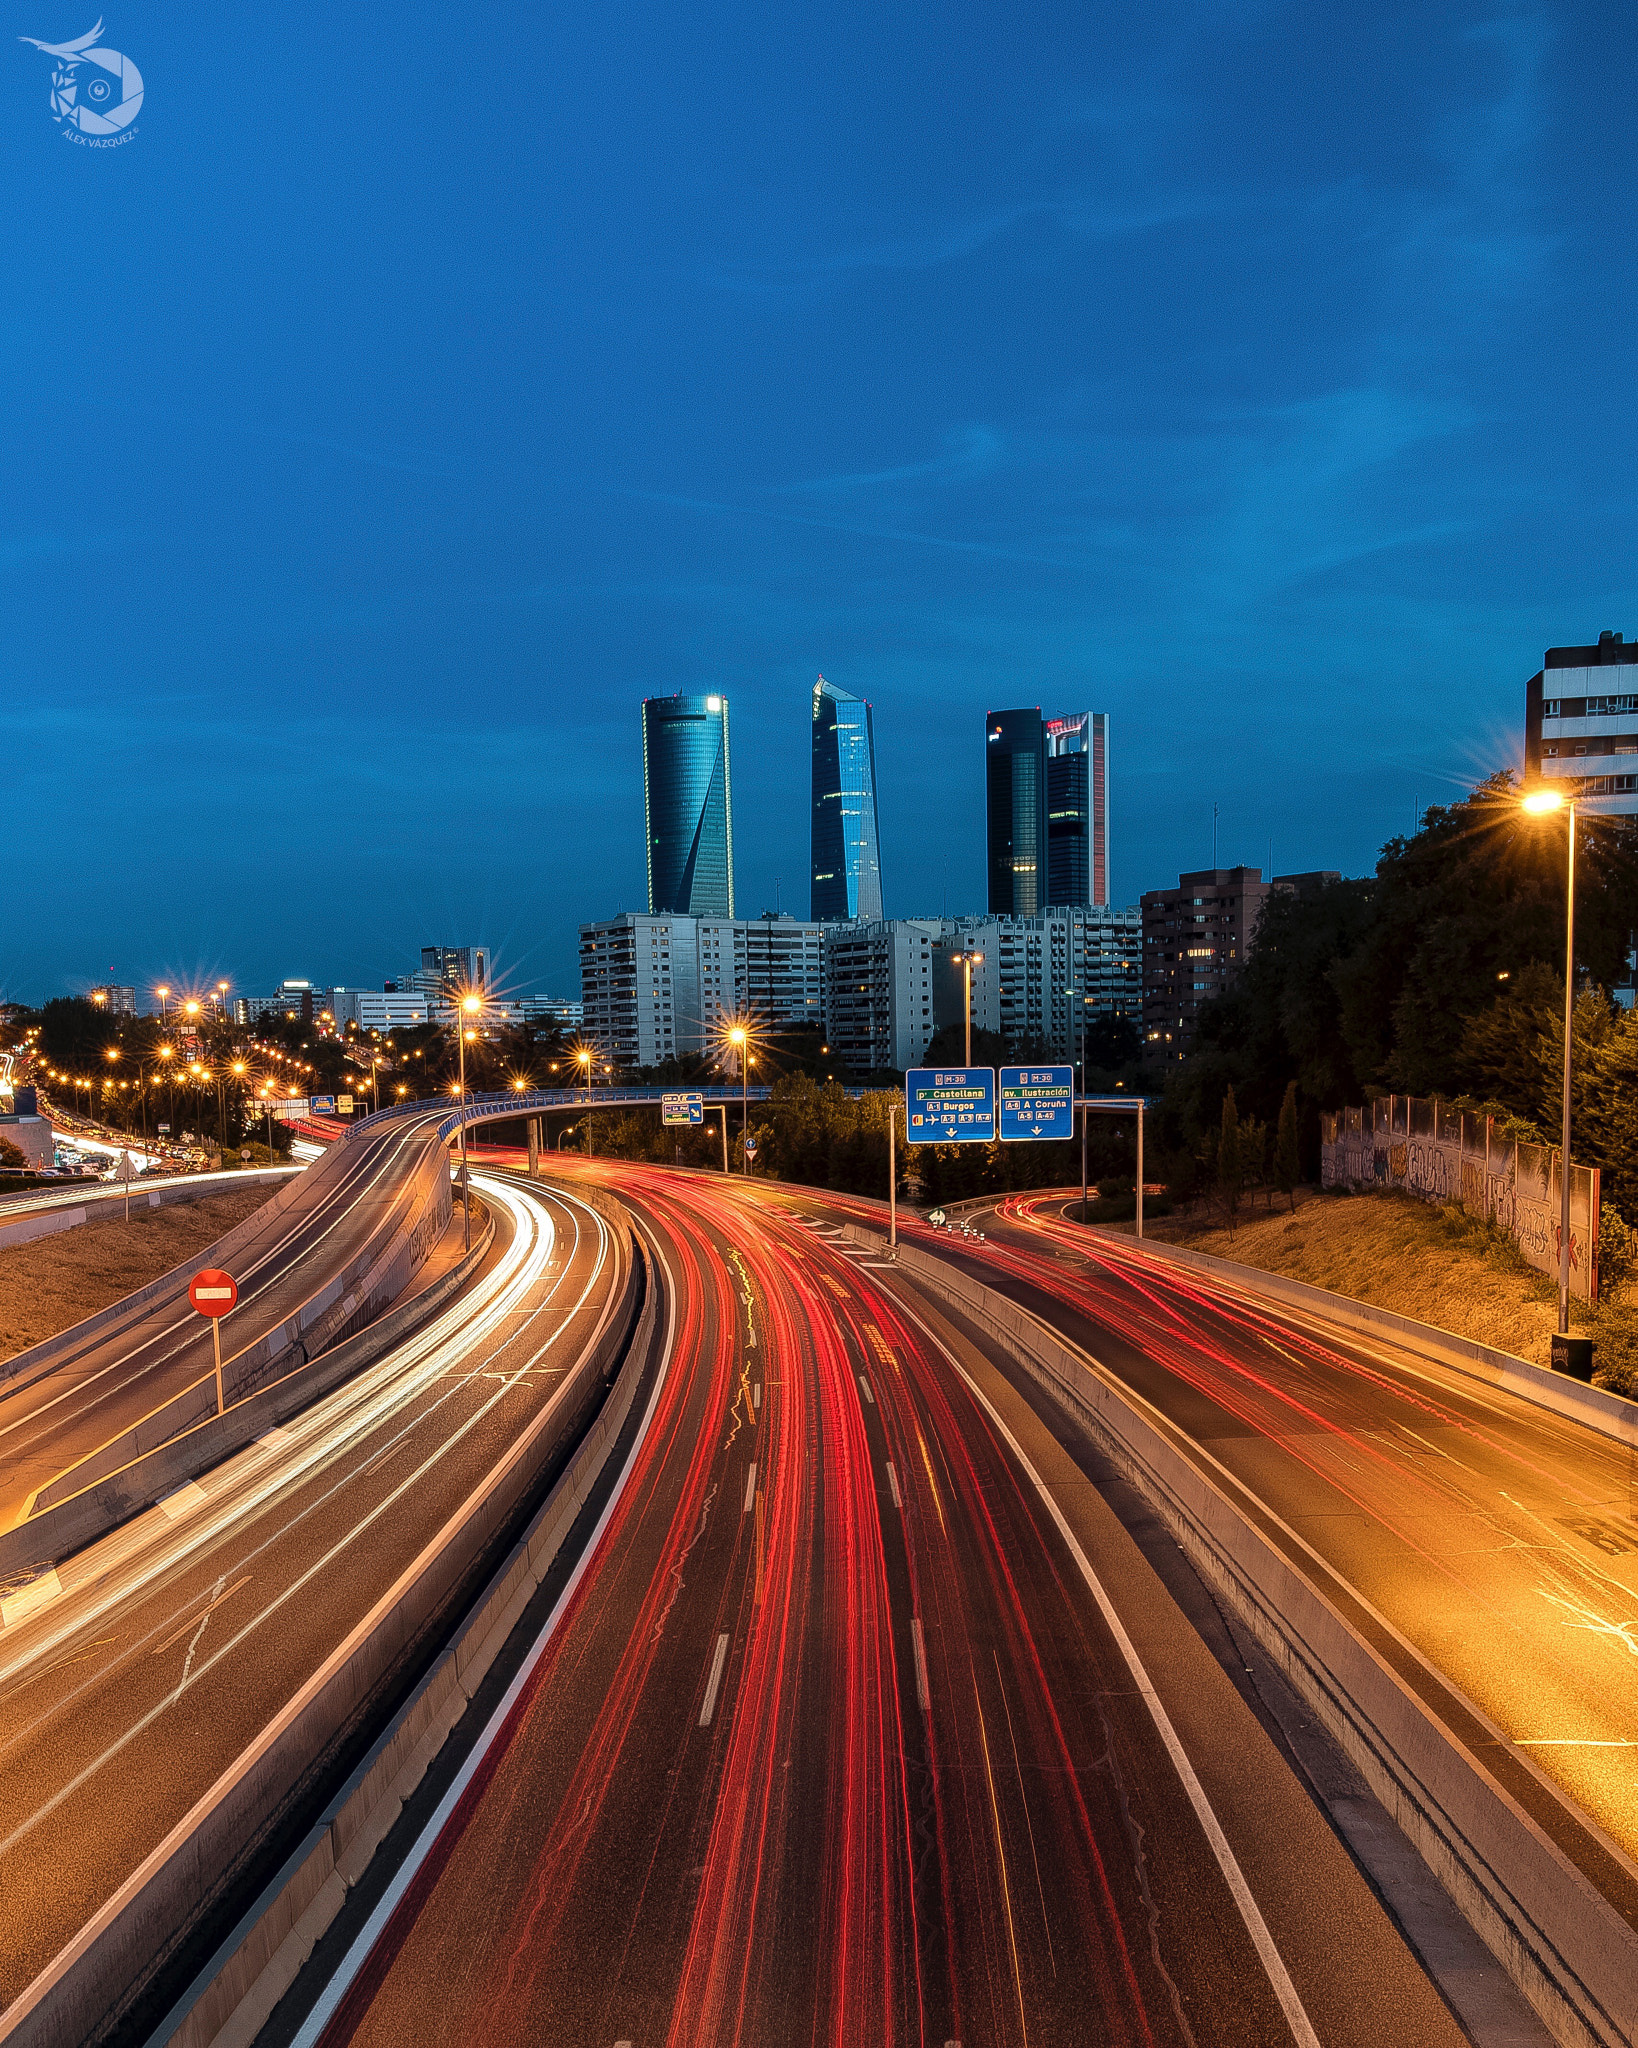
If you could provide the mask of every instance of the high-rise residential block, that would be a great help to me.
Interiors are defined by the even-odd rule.
[[[1282,875],[1265,882],[1260,869],[1243,867],[1183,873],[1176,888],[1147,892],[1142,896],[1143,1024],[1146,1057],[1171,1063],[1185,1058],[1191,1048],[1200,1006],[1228,989],[1252,951],[1264,905],[1272,893],[1322,888],[1341,879],[1335,870]]]
[[[1625,643],[1622,634],[1604,631],[1596,645],[1549,648],[1542,669],[1526,684],[1526,775],[1542,779],[1575,796],[1582,814],[1638,815],[1638,643]]]
[[[934,1031],[934,950],[945,928],[943,919],[853,922],[824,927],[825,1030],[830,1050],[855,1076],[919,1065]]]
[[[647,876],[650,915],[734,916],[733,840],[728,703],[725,695],[679,695],[644,700],[642,711]]]
[[[812,696],[811,871],[810,916],[816,924],[856,919],[879,920],[883,914],[878,814],[871,706],[819,677]]]
[[[652,1066],[713,1045],[727,1020],[748,1015],[760,1031],[782,1032],[823,1026],[821,926],[774,914],[746,920],[624,914],[580,928],[582,1027],[587,1038],[623,1066]]]
[[[1141,920],[1138,906],[1117,909],[1054,907],[1037,916],[960,920],[946,927],[935,979],[935,1019],[939,1025],[961,1023],[964,994],[960,957],[966,949],[983,954],[973,973],[973,1026],[998,1034],[1012,1049],[1042,1048],[1058,1061],[1078,1061],[1084,1032],[1098,1016],[1115,1015],[1142,1023]]]

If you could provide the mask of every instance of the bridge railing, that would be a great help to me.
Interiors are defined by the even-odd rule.
[[[438,1127],[442,1137],[453,1137],[463,1122],[469,1124],[506,1117],[529,1117],[546,1111],[569,1109],[580,1111],[654,1106],[667,1096],[683,1093],[700,1095],[706,1107],[767,1102],[772,1089],[759,1085],[746,1091],[736,1088],[706,1088],[686,1090],[654,1086],[623,1086],[587,1091],[584,1087],[472,1094],[463,1103],[454,1103]],[[428,1098],[385,1107],[352,1125],[349,1137],[409,1115],[426,1115],[431,1105]]]

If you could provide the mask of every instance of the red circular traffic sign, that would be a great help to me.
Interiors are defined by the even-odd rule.
[[[227,1272],[217,1269],[204,1269],[193,1276],[188,1289],[190,1304],[196,1312],[206,1317],[222,1317],[233,1309],[237,1301],[237,1285]]]

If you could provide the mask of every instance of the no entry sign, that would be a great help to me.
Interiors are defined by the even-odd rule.
[[[194,1275],[189,1285],[189,1301],[195,1311],[203,1316],[214,1318],[228,1314],[237,1303],[237,1284],[227,1272],[217,1269],[204,1269]]]

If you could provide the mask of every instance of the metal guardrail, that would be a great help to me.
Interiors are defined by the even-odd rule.
[[[760,1104],[770,1099],[771,1088],[760,1085],[749,1090],[634,1086],[587,1092],[584,1088],[474,1094],[464,1106],[453,1106],[439,1126],[441,1137],[453,1137],[463,1122],[468,1124],[505,1117],[526,1117],[550,1110],[585,1110],[655,1106],[666,1096],[683,1093],[698,1094],[709,1109],[724,1104],[732,1108],[746,1100]],[[384,1108],[350,1126],[348,1138],[386,1122],[432,1111],[433,1099],[425,1099]],[[855,1096],[865,1091],[849,1090]]]

